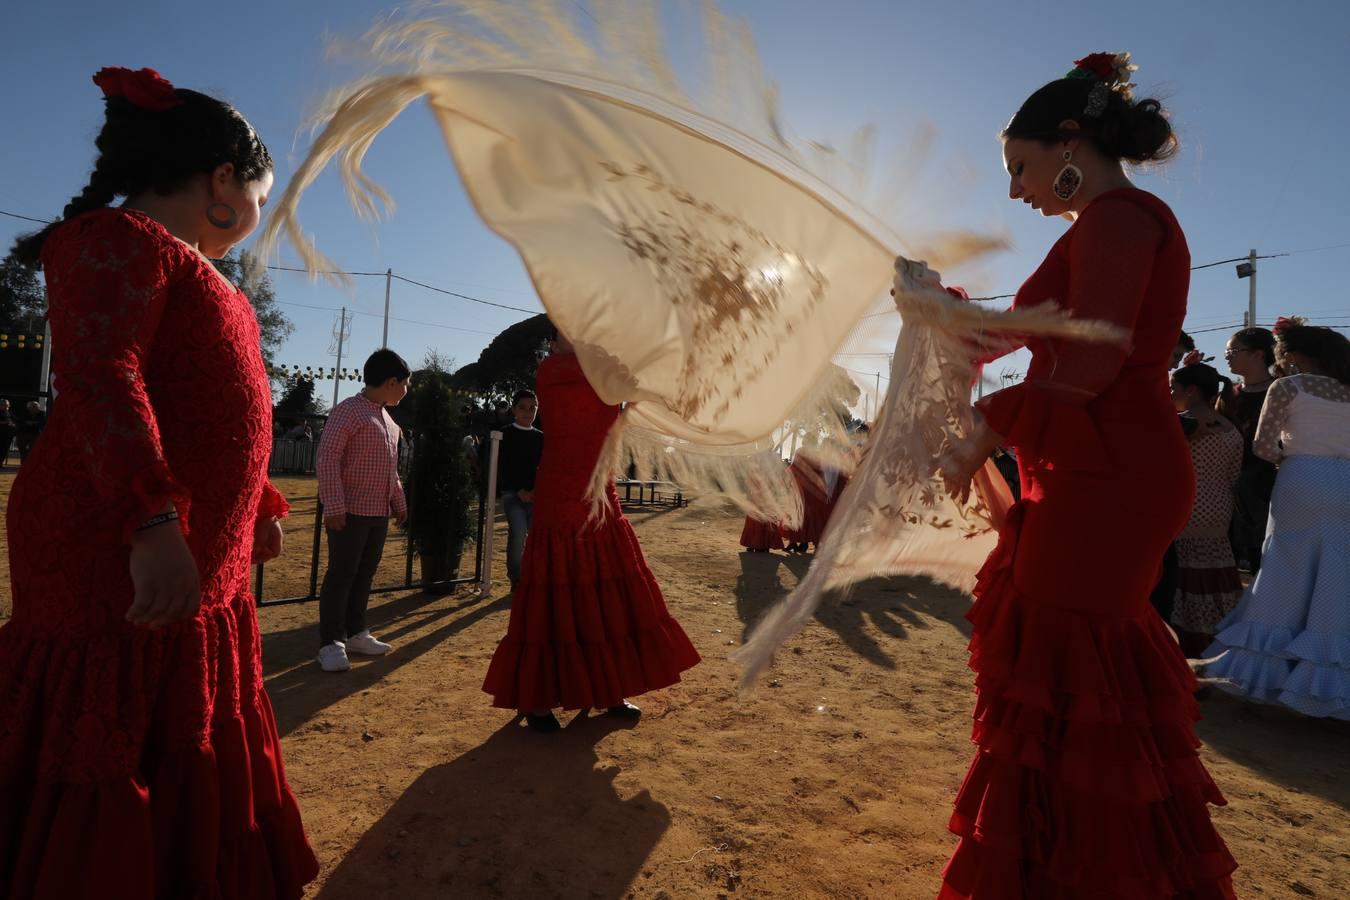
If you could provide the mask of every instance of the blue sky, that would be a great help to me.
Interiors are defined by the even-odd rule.
[[[954,227],[1007,233],[1013,248],[969,271],[946,274],[981,295],[1010,293],[1031,273],[1065,225],[1008,201],[996,133],[1030,90],[1068,70],[1074,58],[1098,50],[1130,50],[1140,67],[1138,94],[1161,96],[1172,111],[1184,148],[1174,163],[1135,179],[1171,204],[1186,230],[1195,264],[1260,252],[1313,251],[1261,262],[1257,318],[1300,313],[1327,324],[1350,325],[1350,107],[1345,66],[1350,57],[1350,7],[1338,0],[1096,4],[834,0],[722,0],[724,12],[750,20],[767,73],[780,85],[786,125],[800,137],[842,142],[860,125],[878,126],[878,165],[923,127],[938,134],[924,164],[905,174],[916,186],[902,219],[909,231]],[[103,65],[156,68],[177,84],[225,97],[249,116],[272,150],[283,185],[306,148],[299,127],[320,97],[356,74],[324,53],[329,36],[357,37],[393,5],[352,0],[237,0],[229,4],[132,0],[118,4],[48,0],[5,4],[0,16],[0,115],[0,211],[51,217],[86,183],[102,108],[91,74]],[[428,111],[414,106],[379,139],[366,167],[399,204],[387,222],[364,223],[351,214],[334,178],[326,176],[305,196],[301,219],[327,254],[352,271],[393,271],[418,281],[524,309],[541,309],[512,249],[487,231],[472,213]],[[379,344],[385,281],[361,277],[350,291],[287,273],[273,273],[276,292],[297,329],[278,361],[327,367],[336,312],[311,306],[355,309],[350,353],[359,359]],[[524,316],[394,283],[392,322],[389,343],[415,363],[429,347],[467,364],[496,331]],[[1215,355],[1247,306],[1247,284],[1227,264],[1194,273],[1187,326],[1204,349]],[[667,0],[662,9],[678,55],[695,25],[693,0]],[[840,360],[868,382],[885,357],[855,355]],[[894,329],[850,346],[852,353],[881,352]],[[0,243],[29,229],[26,223],[0,216]]]

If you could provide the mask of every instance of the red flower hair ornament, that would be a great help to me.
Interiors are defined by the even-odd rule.
[[[1133,98],[1132,89],[1137,86],[1130,81],[1133,73],[1139,69],[1137,65],[1132,64],[1130,54],[1126,52],[1119,53],[1097,52],[1087,56],[1074,62],[1074,68],[1064,77],[1090,79],[1102,83],[1106,88],[1122,95],[1127,101]]]
[[[182,105],[183,100],[176,95],[174,86],[153,69],[143,68],[137,71],[119,67],[105,67],[94,75],[92,81],[101,88],[105,97],[125,99],[134,106],[153,112],[162,112]]]
[[[1288,328],[1302,326],[1306,323],[1306,319],[1298,316],[1290,317],[1286,317],[1280,316],[1275,322],[1271,330],[1278,341],[1284,333]]]

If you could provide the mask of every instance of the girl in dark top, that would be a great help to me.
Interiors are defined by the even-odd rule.
[[[1253,327],[1238,331],[1229,339],[1225,354],[1230,370],[1242,378],[1241,384],[1221,397],[1216,408],[1237,427],[1243,438],[1244,448],[1242,469],[1235,487],[1235,507],[1230,536],[1235,558],[1248,563],[1253,574],[1259,570],[1263,543],[1276,470],[1274,465],[1253,454],[1253,442],[1268,388],[1272,381],[1270,370],[1275,362],[1273,333],[1266,329]]]

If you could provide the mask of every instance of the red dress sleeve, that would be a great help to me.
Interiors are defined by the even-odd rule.
[[[1114,383],[1131,351],[1120,344],[1056,340],[1039,343],[1032,353],[1036,357],[1027,381],[984,397],[977,405],[990,427],[1009,444],[1034,457],[1089,471],[1104,465],[1110,458],[1101,435],[1085,406]],[[1064,305],[1073,317],[1111,322],[1133,333],[1166,229],[1161,221],[1139,205],[1124,198],[1103,198],[1090,205],[1077,222],[1068,248],[1069,286]]]
[[[282,518],[287,516],[289,512],[289,505],[285,498],[270,481],[264,481],[262,494],[257,517],[259,521],[272,518]]]
[[[174,262],[165,237],[155,234],[151,226],[124,213],[112,211],[91,214],[62,227],[49,239],[42,255],[49,294],[53,371],[59,379],[61,413],[76,425],[68,432],[77,436],[86,474],[100,495],[111,503],[122,526],[122,540],[129,542],[137,527],[172,501],[181,516],[180,526],[186,529],[190,495],[175,479],[163,454],[157,421],[142,372],[146,356],[155,339]]]

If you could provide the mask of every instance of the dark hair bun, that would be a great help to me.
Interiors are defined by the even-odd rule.
[[[1135,102],[1122,101],[1116,109],[1111,109],[1116,104],[1109,104],[1107,112],[1103,117],[1098,138],[1099,147],[1110,156],[1138,164],[1164,161],[1173,157],[1179,148],[1179,143],[1159,101],[1150,98]]]
[[[1179,142],[1160,101],[1151,98],[1136,100],[1119,90],[1108,89],[1105,82],[1091,77],[1064,77],[1042,86],[1025,101],[1002,132],[1002,138],[1033,140],[1049,144],[1077,135],[1085,136],[1104,156],[1137,164],[1167,161],[1179,151]],[[1077,133],[1061,129],[1061,122],[1074,121],[1079,127]],[[1101,105],[1101,93],[1105,93],[1106,104]],[[1092,105],[1097,107],[1092,115],[1087,112]]]

